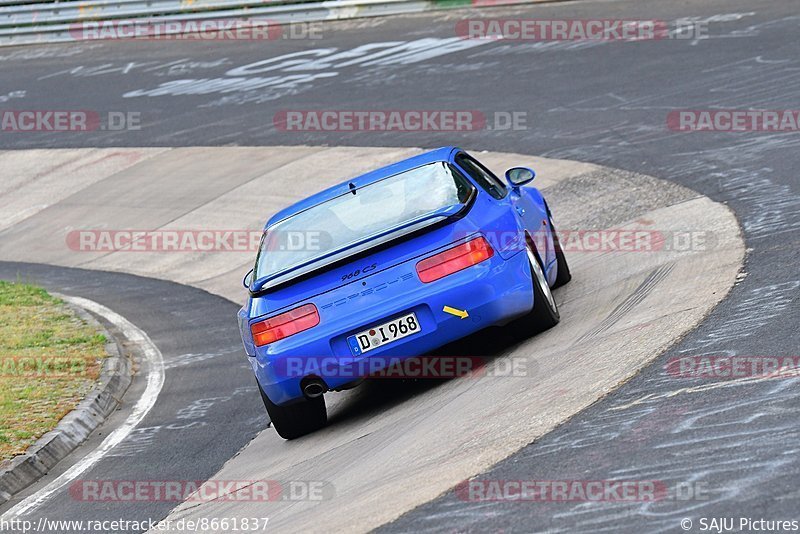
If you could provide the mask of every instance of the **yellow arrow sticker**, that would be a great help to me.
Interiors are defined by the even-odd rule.
[[[466,310],[461,310],[448,306],[444,306],[443,311],[445,312],[461,318],[462,319],[466,319],[469,315]]]

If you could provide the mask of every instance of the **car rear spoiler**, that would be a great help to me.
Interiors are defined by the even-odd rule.
[[[477,190],[473,188],[465,202],[447,206],[377,234],[372,235],[343,248],[331,251],[319,257],[253,282],[249,289],[252,297],[264,296],[268,292],[331,269],[393,245],[400,241],[410,239],[433,228],[458,220],[467,214],[477,197]]]

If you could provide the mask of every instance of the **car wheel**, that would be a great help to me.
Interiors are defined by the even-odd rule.
[[[570,270],[558,237],[557,232],[551,218],[549,216],[548,218],[553,238],[557,265],[557,276],[553,288],[558,288],[568,283],[572,278]]]
[[[531,312],[517,321],[517,328],[522,334],[527,335],[546,330],[556,325],[561,320],[556,303],[546,279],[539,256],[533,244],[529,240],[526,244],[526,252],[532,275],[534,299],[534,306]]]
[[[272,425],[281,437],[288,440],[297,438],[310,433],[324,426],[327,421],[326,407],[323,395],[312,399],[304,399],[298,402],[283,406],[274,404],[263,391],[259,383],[259,391]]]

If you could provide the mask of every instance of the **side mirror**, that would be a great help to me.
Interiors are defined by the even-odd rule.
[[[505,174],[506,179],[512,187],[518,187],[529,183],[534,179],[536,174],[532,169],[524,167],[515,167],[507,170]]]
[[[249,289],[252,282],[252,278],[254,271],[254,269],[250,269],[250,270],[244,277],[242,281],[243,286],[247,289]]]

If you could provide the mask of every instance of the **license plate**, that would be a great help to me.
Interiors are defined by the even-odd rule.
[[[356,334],[347,338],[349,346],[354,355],[359,355],[388,344],[400,339],[421,331],[417,318],[415,313],[410,313]]]

